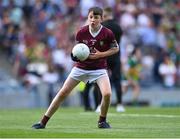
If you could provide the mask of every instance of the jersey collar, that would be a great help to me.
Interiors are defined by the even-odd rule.
[[[89,25],[89,31],[91,35],[95,38],[100,32],[103,26],[101,25],[98,31],[97,32],[93,32],[91,31],[91,27]]]

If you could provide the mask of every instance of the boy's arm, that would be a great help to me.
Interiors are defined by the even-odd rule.
[[[102,52],[101,52],[96,49],[95,48],[95,52],[91,53],[88,58],[91,59],[97,59],[107,57],[119,52],[119,47],[116,41],[116,46],[111,47],[109,50]]]

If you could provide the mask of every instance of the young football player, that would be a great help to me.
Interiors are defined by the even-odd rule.
[[[118,52],[119,52],[119,47],[112,32],[112,31],[101,25],[103,13],[102,9],[98,7],[93,7],[89,9],[88,16],[88,25],[85,26],[81,28],[78,32],[76,36],[76,39],[77,43],[84,43],[90,48],[91,52],[87,60],[86,60],[82,62],[80,61],[76,58],[72,56],[72,59],[76,61],[76,63],[71,72],[64,83],[64,84],[55,97],[46,112],[42,118],[39,123],[33,125],[32,127],[36,129],[41,129],[45,128],[48,121],[57,110],[64,99],[68,96],[75,86],[79,84],[80,80],[86,83],[89,82],[96,82],[98,85],[100,89],[102,96],[101,106],[101,110],[98,122],[98,127],[101,128],[112,128],[106,120],[108,109],[110,104],[111,94],[111,87],[109,79],[107,72],[107,65],[106,58]]]

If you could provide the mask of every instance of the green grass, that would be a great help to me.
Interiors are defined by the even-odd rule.
[[[111,107],[108,116],[108,121],[111,123],[112,129],[98,129],[97,126],[98,114],[91,112],[84,112],[82,108],[74,108],[63,108],[58,110],[49,122],[46,129],[40,130],[35,130],[31,128],[32,124],[38,121],[42,115],[45,111],[45,109],[28,109],[24,110],[20,109],[12,110],[0,110],[0,138],[36,138],[116,138],[120,137],[133,138],[154,138],[152,137],[161,138],[169,138],[180,137],[180,108],[159,108],[141,107],[127,108],[125,113],[117,113],[113,107]]]

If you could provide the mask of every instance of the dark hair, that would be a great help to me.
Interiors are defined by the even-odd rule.
[[[105,11],[109,13],[109,14],[113,14],[113,9],[111,7],[107,7],[103,9]]]
[[[93,12],[94,15],[100,15],[102,18],[103,14],[103,10],[99,7],[93,7],[89,9],[88,14],[91,12]]]
[[[107,7],[103,9],[104,13],[104,17],[111,16],[113,17],[114,16],[113,13],[113,9],[111,7]]]

